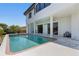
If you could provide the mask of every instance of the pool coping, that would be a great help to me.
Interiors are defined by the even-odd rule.
[[[47,42],[43,44],[36,46],[32,46],[34,47],[29,48],[16,52],[12,52],[10,49],[10,39],[9,34],[7,34],[7,38],[6,45],[5,53],[8,55],[15,55],[19,53],[21,53],[25,51],[27,51],[36,47],[46,44]],[[47,38],[49,37],[44,37],[46,38]],[[15,35],[17,35],[16,33]],[[29,35],[31,35],[30,33]],[[43,37],[45,36],[41,36]],[[12,35],[13,35],[13,34],[12,33]],[[20,35],[21,35],[21,34],[20,33]],[[22,35],[23,35],[23,34],[22,33]],[[28,35],[28,34],[27,33],[27,35]],[[52,37],[52,39],[53,39],[53,38]],[[50,41],[49,40],[49,42],[50,42]]]
[[[10,44],[8,43],[9,42],[8,40],[9,40],[9,35],[5,35],[3,42],[2,42],[2,45],[1,45],[0,50],[1,50],[1,54],[0,55],[4,55],[5,56],[5,55],[11,55],[11,56],[30,56],[33,55],[34,53],[37,53],[38,56],[40,55],[38,54],[39,52],[38,51],[42,51],[38,49],[36,52],[33,53],[33,54],[31,53],[33,51],[36,49],[41,47],[44,47],[44,48],[47,47],[47,44],[48,44],[48,46],[52,46],[52,49],[53,49],[54,45],[56,45],[57,47],[60,46],[59,49],[57,49],[57,52],[59,49],[62,49],[62,48],[67,48],[67,49],[65,49],[65,52],[67,50],[69,51],[70,50],[70,52],[69,53],[73,53],[73,54],[69,54],[69,55],[79,55],[79,50],[76,50],[76,49],[72,49],[73,48],[65,47],[65,46],[60,45],[53,42],[48,42],[49,43],[41,44],[41,45],[30,48],[29,49],[25,49],[21,51],[16,53],[13,53],[8,50],[7,48],[10,47],[6,45]],[[51,52],[48,50],[50,53],[53,53],[52,50],[50,49],[50,47],[48,49],[50,49],[51,50]],[[62,52],[61,55],[63,55],[63,52],[62,51],[64,51],[64,49],[60,51]],[[55,51],[54,53],[58,53]],[[27,53],[30,52],[30,54]],[[48,54],[45,54],[45,55],[48,55]],[[49,54],[50,56],[51,54]],[[67,56],[69,56],[66,54]],[[57,55],[55,55],[56,57]],[[52,56],[54,55],[54,54]],[[7,44],[8,43],[8,44]],[[30,52],[31,51],[31,52]],[[48,53],[48,52],[47,52]],[[74,54],[75,53],[75,54]],[[36,56],[36,55],[35,55]],[[59,56],[59,55],[58,55]],[[65,55],[64,56],[65,56]]]

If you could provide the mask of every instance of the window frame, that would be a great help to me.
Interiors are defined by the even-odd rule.
[[[50,5],[52,3],[38,3],[35,8],[36,12],[36,13],[40,11]],[[43,8],[42,6],[43,4]]]

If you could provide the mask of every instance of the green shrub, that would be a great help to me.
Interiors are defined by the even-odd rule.
[[[0,36],[1,36],[5,33],[4,30],[0,29]]]

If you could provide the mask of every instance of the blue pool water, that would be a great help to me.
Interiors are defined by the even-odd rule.
[[[13,52],[17,52],[25,49],[30,48],[34,46],[37,46],[44,43],[48,42],[49,41],[45,38],[40,36],[34,35],[10,35],[10,50]]]

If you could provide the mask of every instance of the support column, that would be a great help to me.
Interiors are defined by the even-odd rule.
[[[36,25],[34,21],[34,35],[36,32]]]
[[[29,25],[27,23],[26,28],[26,33],[29,33]]]
[[[28,24],[28,29],[27,27],[28,33],[29,35],[30,33],[30,24]]]
[[[53,37],[53,16],[50,16],[50,37]]]

